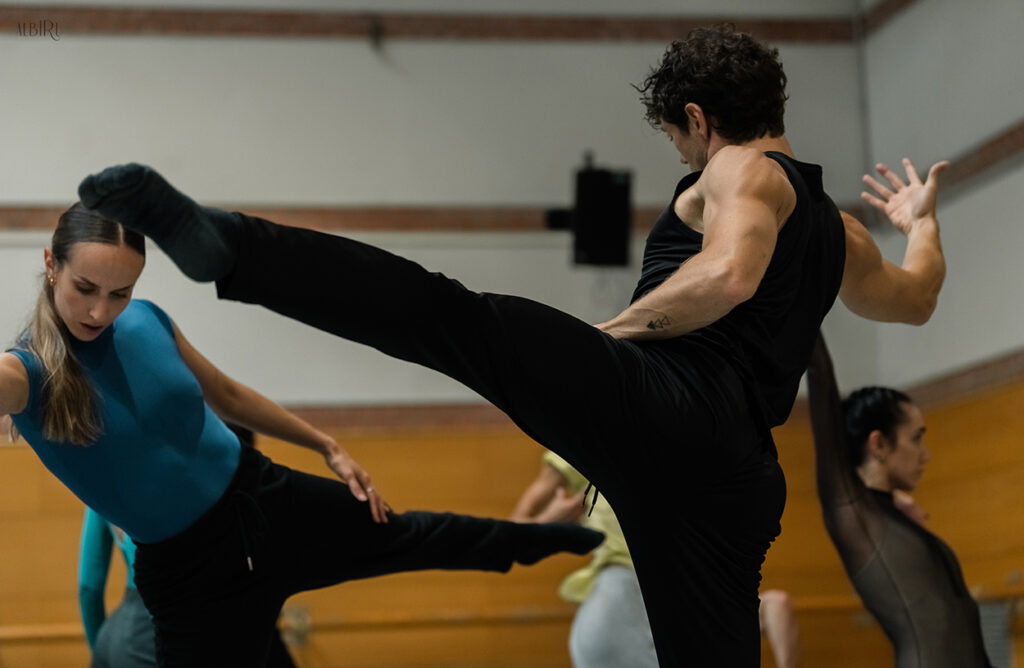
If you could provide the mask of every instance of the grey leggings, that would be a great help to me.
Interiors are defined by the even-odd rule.
[[[127,587],[121,603],[103,623],[98,634],[92,657],[91,668],[153,668],[157,666],[155,654],[155,637],[152,619],[136,589],[132,587]]]
[[[659,668],[653,639],[638,580],[632,568],[620,565],[611,565],[599,571],[590,593],[575,616],[570,633],[569,646],[574,668]]]

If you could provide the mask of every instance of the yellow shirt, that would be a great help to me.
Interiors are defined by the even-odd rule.
[[[632,560],[621,528],[612,508],[602,494],[598,499],[592,513],[582,519],[583,526],[605,533],[606,539],[594,552],[592,560],[587,566],[570,574],[562,583],[559,589],[559,595],[567,601],[581,603],[586,599],[599,572],[609,565],[616,564],[632,567]],[[589,482],[568,463],[552,452],[546,452],[542,459],[543,463],[550,466],[565,478],[567,490],[571,495],[582,492]],[[586,504],[588,512],[590,505],[589,500]]]

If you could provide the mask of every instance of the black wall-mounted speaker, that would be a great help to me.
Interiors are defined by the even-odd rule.
[[[594,168],[588,165],[576,173],[575,204],[572,217],[572,226],[574,237],[573,259],[576,264],[624,266],[629,264],[629,254],[631,219],[631,172]]]

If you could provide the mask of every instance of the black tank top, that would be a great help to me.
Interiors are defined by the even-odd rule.
[[[692,342],[699,342],[726,359],[746,382],[769,427],[784,423],[792,407],[820,325],[836,298],[842,278],[845,259],[845,232],[838,209],[823,190],[820,166],[801,162],[777,152],[766,152],[767,156],[777,161],[783,168],[796,193],[796,207],[779,233],[776,246],[765,274],[754,296],[712,324],[679,337]],[[631,301],[636,300],[659,285],[702,248],[703,235],[689,227],[675,215],[673,204],[678,196],[697,181],[701,172],[694,172],[683,178],[677,186],[672,201],[655,223],[647,241],[640,280]]]

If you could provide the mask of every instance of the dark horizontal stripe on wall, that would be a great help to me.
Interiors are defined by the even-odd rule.
[[[906,393],[914,399],[915,403],[925,409],[943,406],[1018,382],[1024,381],[1024,349],[1021,349],[912,386],[905,389]]]
[[[412,431],[425,430],[516,428],[510,419],[491,404],[469,404],[338,406],[291,406],[292,410],[308,421],[323,428],[356,432],[407,430]],[[937,408],[1015,383],[1024,382],[1024,349],[1022,349],[904,389],[925,410]],[[795,404],[791,416],[795,419],[808,419],[807,401],[802,397]]]
[[[319,208],[299,207],[266,208],[236,207],[247,214],[289,225],[331,231],[432,232],[525,232],[546,230],[546,210],[534,207],[330,207]],[[52,230],[64,208],[35,206],[0,206],[0,230]],[[640,232],[648,230],[661,212],[661,207],[639,207],[633,210],[633,228]]]
[[[222,37],[334,38],[523,41],[648,41],[667,42],[685,35],[696,26],[730,22],[739,29],[773,42],[852,42],[854,38],[853,18],[763,18],[716,16],[590,16],[462,14],[450,13],[350,12],[166,9],[16,5],[0,5],[0,32],[17,32],[19,24],[47,21],[58,26],[61,36],[88,34],[117,35],[166,35]]]
[[[299,208],[243,208],[244,212],[250,215],[290,225],[325,230],[348,231],[414,231],[485,232],[489,231],[520,232],[538,231],[546,229],[544,210],[530,207],[365,207]]]
[[[950,159],[950,166],[943,176],[941,197],[955,196],[964,192],[973,180],[995,172],[1002,167],[1024,158],[1024,117],[1014,124],[982,141],[973,147]],[[885,217],[857,203],[839,207],[862,221],[870,229],[887,229],[889,224]]]
[[[966,367],[902,389],[924,410],[939,408],[1017,383],[1024,382],[1024,348],[995,358]],[[796,419],[809,419],[809,412],[806,399],[802,397],[796,401],[790,417]]]
[[[168,9],[41,5],[0,5],[0,32],[17,32],[20,25],[50,21],[62,34],[147,35],[363,39],[405,39],[511,41],[671,41],[702,25],[728,23],[772,42],[836,43],[855,42],[860,36],[879,29],[918,0],[882,0],[865,12],[845,18],[823,17],[758,18],[734,16],[570,16],[523,14],[502,15],[486,14],[434,13]]]
[[[280,628],[285,632],[294,631],[304,634],[311,632],[342,632],[377,631],[382,632],[405,629],[448,629],[470,626],[492,626],[555,623],[569,623],[575,612],[575,607],[566,603],[539,607],[479,607],[433,610],[398,610],[385,613],[368,613],[360,609],[351,613],[296,622],[283,615]],[[82,641],[85,637],[82,623],[77,622],[0,626],[0,642],[17,644]]]
[[[1012,160],[1024,155],[1024,117],[1017,123],[985,140],[978,145],[951,160],[951,165],[945,176],[945,185],[950,188],[960,187],[972,180]]]
[[[311,423],[325,429],[350,431],[359,433],[379,431],[404,431],[497,428],[516,428],[511,420],[497,408],[489,404],[475,403],[471,404],[421,404],[399,405],[333,406],[290,406],[289,410]]]
[[[329,231],[346,232],[532,232],[546,230],[546,210],[538,208],[474,207],[359,207],[311,208],[305,207],[275,208],[227,207],[254,216],[292,226]],[[64,208],[31,206],[0,206],[0,230],[52,230]],[[635,233],[647,233],[663,210],[663,207],[638,207],[633,210],[632,226]],[[858,201],[839,206],[855,217],[864,220],[864,208]]]
[[[864,30],[868,33],[874,32],[890,21],[898,14],[913,5],[918,0],[883,0],[876,4],[862,15],[861,19],[863,23]]]

